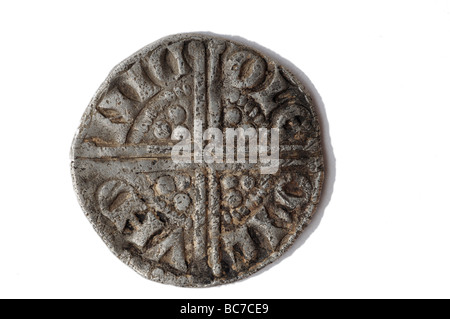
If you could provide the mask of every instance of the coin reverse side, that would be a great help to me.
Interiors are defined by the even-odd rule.
[[[310,221],[318,205],[324,176],[324,169],[319,122],[311,98],[299,80],[280,63],[247,45],[219,37],[199,34],[181,34],[162,39],[142,49],[115,67],[101,86],[86,110],[72,146],[71,164],[74,186],[83,210],[95,229],[116,256],[144,277],[158,282],[187,287],[204,287],[228,283],[247,277],[277,259],[287,250]],[[205,162],[202,151],[208,141],[200,139],[209,127],[225,133],[226,129],[254,129],[257,135],[261,129],[279,129],[279,160],[276,172],[263,174],[261,169],[268,163],[250,161],[251,151],[263,148],[246,146],[240,161],[226,162],[226,143],[221,164],[218,148],[213,153],[220,159],[211,163]],[[174,134],[179,127],[191,133],[192,151],[183,162],[175,161],[173,155],[174,148],[184,137]],[[238,150],[233,141],[232,151]],[[194,137],[202,141],[196,144]]]

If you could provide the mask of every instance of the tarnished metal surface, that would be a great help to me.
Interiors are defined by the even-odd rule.
[[[120,259],[146,278],[172,285],[202,287],[231,282],[248,276],[275,260],[289,248],[302,230],[309,223],[319,201],[324,174],[319,123],[310,97],[300,82],[284,67],[269,57],[246,45],[217,37],[195,34],[182,34],[163,39],[144,48],[115,67],[92,100],[84,115],[72,147],[72,172],[75,188],[85,214],[108,246]],[[181,126],[194,133],[194,121],[201,121],[204,128],[280,128],[280,168],[273,174],[261,174],[260,163],[204,163],[200,161],[189,163],[174,163],[170,152],[177,141],[171,139],[174,128]]]

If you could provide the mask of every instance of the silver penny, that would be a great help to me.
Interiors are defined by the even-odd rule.
[[[245,44],[215,36],[199,34],[181,34],[162,39],[140,50],[114,68],[97,92],[86,110],[72,146],[71,163],[74,186],[83,210],[97,232],[115,255],[144,277],[158,282],[187,287],[204,287],[228,283],[247,277],[280,257],[293,243],[310,221],[318,204],[324,178],[324,170],[319,121],[310,96],[300,81],[278,61]],[[260,174],[261,163],[174,163],[170,152],[177,142],[171,138],[176,127],[183,127],[194,133],[195,120],[202,121],[204,128],[278,128],[280,132],[280,158],[278,171],[273,174]]]

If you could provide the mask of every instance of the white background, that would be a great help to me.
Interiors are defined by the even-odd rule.
[[[2,1],[0,5],[0,56],[1,146],[0,297],[151,298],[380,298],[450,297],[450,169],[449,132],[450,100],[450,1],[135,1],[122,1]],[[84,110],[97,89],[112,67],[142,47],[166,35],[193,31],[207,31],[227,35],[238,35],[274,51],[304,72],[317,89],[328,158],[328,179],[322,204],[312,225],[288,255],[269,269],[238,283],[209,289],[187,289],[163,285],[143,279],[110,253],[82,213],[71,184],[69,153],[71,142]]]

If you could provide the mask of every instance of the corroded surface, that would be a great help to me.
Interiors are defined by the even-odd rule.
[[[79,200],[87,217],[108,246],[119,258],[143,276],[156,281],[182,286],[210,286],[234,281],[248,276],[276,259],[290,246],[310,220],[319,201],[324,172],[318,119],[309,96],[299,81],[281,65],[272,59],[245,45],[217,37],[192,34],[185,34],[166,38],[144,48],[117,66],[102,85],[86,111],[72,147],[72,173]],[[175,126],[183,126],[193,132],[194,120],[201,120],[206,127],[224,128],[229,127],[280,128],[280,166],[277,174],[261,175],[257,164],[243,163],[228,164],[174,163],[171,158],[171,148],[177,142],[170,139]]]

